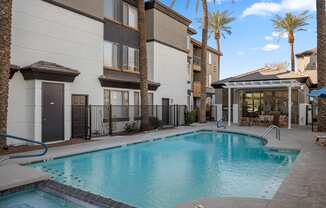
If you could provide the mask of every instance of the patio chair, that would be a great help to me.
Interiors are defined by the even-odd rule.
[[[326,145],[326,136],[324,135],[325,136],[319,135],[318,134],[315,138],[315,143],[320,143],[318,144]]]

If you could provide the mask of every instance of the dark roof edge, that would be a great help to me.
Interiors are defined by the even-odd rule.
[[[194,35],[197,34],[197,31],[193,28],[189,26],[188,26],[187,30],[188,34]]]
[[[152,0],[145,2],[145,8],[146,10],[155,8],[156,9],[166,14],[174,19],[187,26],[191,24],[192,21],[189,19],[180,14],[169,7],[160,2],[156,0]]]
[[[296,57],[300,57],[307,56],[314,54],[316,52],[317,48],[314,48],[307,50],[297,54],[296,53]]]
[[[116,79],[108,78],[103,75],[98,78],[100,82],[102,87],[122,88],[131,89],[140,89],[140,82],[135,81],[131,81]],[[148,81],[148,89],[152,91],[155,91],[160,87],[160,83],[156,83],[154,82]]]
[[[313,84],[309,76],[304,76],[306,77],[300,77],[294,78],[296,77],[290,78],[274,78],[263,80],[241,80],[237,81],[229,80],[235,77],[228,78],[223,80],[226,80],[224,81],[222,80],[214,82],[210,85],[213,86],[215,88],[221,88],[226,85],[225,84],[225,83],[230,82],[234,83],[241,82],[261,81],[265,81],[282,80],[296,80],[300,82],[301,83],[307,83],[305,82],[309,81],[310,85],[314,85]]]

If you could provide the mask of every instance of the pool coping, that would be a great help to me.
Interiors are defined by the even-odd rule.
[[[59,198],[84,207],[97,208],[136,208],[129,205],[118,201],[95,194],[70,186],[51,180],[44,180],[11,188],[6,190],[0,191],[0,198],[5,197],[11,194],[32,190],[38,190],[54,196]]]

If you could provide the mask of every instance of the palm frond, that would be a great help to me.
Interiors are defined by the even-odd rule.
[[[296,15],[292,13],[286,13],[284,17],[283,17],[279,15],[275,15],[273,19],[272,18],[273,25],[276,30],[280,32],[286,32],[288,33],[293,32],[302,31],[306,30],[305,27],[310,24],[308,22],[311,17],[312,16],[308,15],[309,11],[305,11],[301,13],[297,15]]]
[[[209,22],[209,29],[210,33],[217,33],[217,32],[221,33],[221,34],[224,38],[227,33],[227,35],[231,35],[232,33],[230,25],[229,27],[228,25],[235,20],[234,16],[233,18],[230,12],[226,10],[227,11],[217,11],[211,12],[208,14]],[[203,21],[202,19],[201,21]]]

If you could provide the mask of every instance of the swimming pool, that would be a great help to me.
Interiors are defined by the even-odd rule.
[[[207,131],[193,133],[171,137],[157,141],[144,143],[67,157],[30,165],[47,172],[57,181],[84,190],[107,197],[141,208],[171,208],[183,203],[202,198],[210,197],[233,196],[237,197],[272,198],[282,181],[287,175],[291,165],[297,156],[297,152],[284,152],[270,151],[264,148],[264,140],[249,136],[238,134]]]

